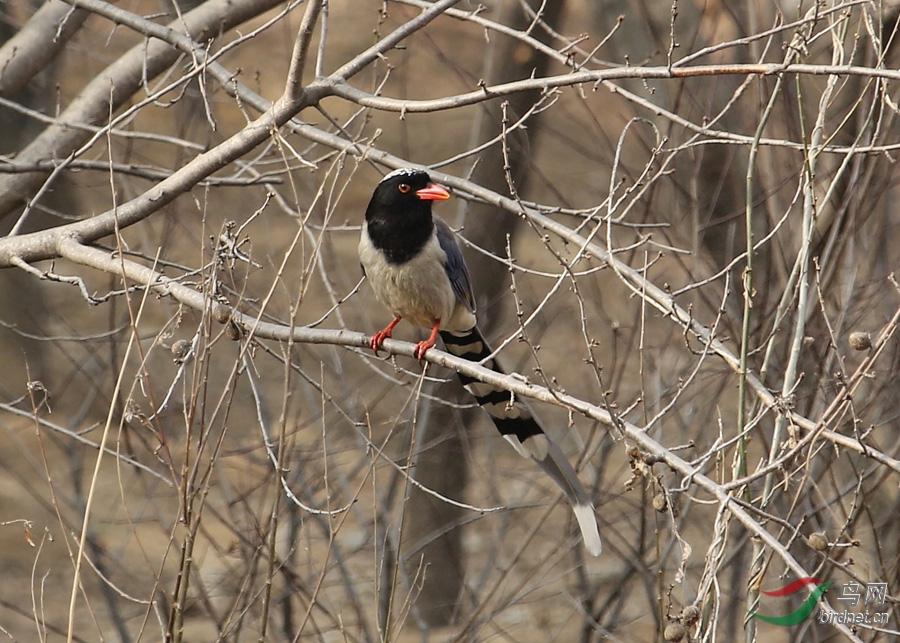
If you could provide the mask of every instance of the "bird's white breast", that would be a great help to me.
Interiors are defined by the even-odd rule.
[[[415,325],[430,328],[436,319],[440,319],[442,328],[456,330],[470,329],[475,323],[474,316],[458,303],[445,270],[446,255],[433,234],[420,253],[407,262],[397,265],[389,263],[383,253],[373,245],[364,224],[359,245],[359,257],[377,298],[396,316],[400,316]]]

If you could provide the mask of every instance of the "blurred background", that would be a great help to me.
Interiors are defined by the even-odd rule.
[[[337,92],[308,107],[241,158],[201,177],[164,208],[94,244],[266,323],[372,333],[390,321],[363,280],[355,252],[366,203],[382,175],[397,165],[426,165],[455,195],[435,208],[460,234],[478,298],[480,323],[510,371],[608,412],[615,420],[604,424],[568,405],[534,404],[593,495],[605,548],[596,560],[584,552],[569,507],[554,485],[510,448],[446,369],[346,346],[275,341],[149,290],[135,280],[67,258],[0,270],[0,571],[0,629],[10,640],[335,641],[756,641],[895,640],[900,622],[898,451],[898,266],[895,158],[898,153],[896,3],[836,2],[583,0],[458,2],[427,23],[419,17],[431,2],[346,0],[313,3],[252,0],[85,2],[10,0],[0,8],[0,246],[127,205],[205,151],[215,151],[282,95],[303,15],[317,15],[303,82],[330,75],[406,24],[411,33],[346,79],[372,100]],[[786,627],[746,616],[788,614],[806,598],[759,596],[797,577],[789,561],[834,584],[827,596],[832,609],[889,613],[885,624],[843,630],[808,619]],[[201,61],[147,36],[154,25],[185,32],[232,75],[223,83]],[[886,584],[885,600],[851,605],[834,600],[843,584]],[[678,460],[746,510],[754,524],[738,521],[707,488],[672,465]],[[452,96],[529,78],[522,90],[453,106]],[[567,81],[565,75],[619,69],[620,78]],[[423,332],[403,323],[393,337],[415,342]],[[642,431],[660,450],[638,448],[629,431]],[[551,231],[524,211],[545,215],[558,226]],[[425,111],[420,101],[448,98]]]

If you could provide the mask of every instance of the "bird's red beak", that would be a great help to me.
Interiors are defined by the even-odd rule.
[[[417,190],[415,193],[420,200],[444,200],[450,198],[450,193],[443,187],[435,183],[430,183],[424,188]]]

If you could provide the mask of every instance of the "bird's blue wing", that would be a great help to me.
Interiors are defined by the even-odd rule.
[[[449,225],[441,219],[435,216],[434,220],[437,239],[446,256],[445,270],[457,300],[465,306],[469,311],[474,313],[476,308],[469,274],[460,248],[456,240],[455,235]]]

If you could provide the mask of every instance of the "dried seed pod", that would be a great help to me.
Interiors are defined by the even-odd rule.
[[[665,512],[668,508],[668,503],[666,495],[661,492],[655,495],[652,502],[654,509],[658,512]]]
[[[824,551],[829,545],[826,535],[822,532],[816,532],[809,535],[807,542],[812,549],[816,551]]]
[[[685,627],[679,623],[671,623],[664,629],[664,639],[667,641],[676,643],[682,640],[686,633]]]
[[[691,626],[699,621],[701,613],[699,608],[695,605],[688,605],[683,609],[681,618],[685,626]]]
[[[226,324],[224,329],[226,337],[234,341],[238,341],[244,336],[245,332],[243,328],[235,321],[232,319]]]
[[[185,339],[181,339],[173,343],[170,349],[175,363],[182,363],[188,355],[191,349],[192,345],[191,341]]]
[[[871,336],[868,332],[860,331],[854,331],[849,336],[848,341],[850,346],[857,351],[861,351],[870,349],[872,345],[871,340]]]

